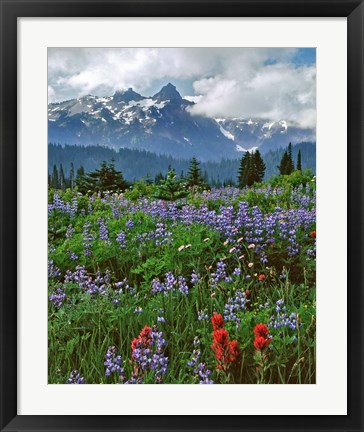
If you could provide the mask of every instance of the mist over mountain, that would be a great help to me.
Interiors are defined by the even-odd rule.
[[[167,155],[175,158],[188,159],[194,156],[203,161],[219,161],[223,158],[228,159],[240,158],[245,151],[258,147],[262,153],[282,147],[286,147],[290,141],[294,144],[304,141],[315,141],[315,131],[291,126],[284,120],[272,121],[272,120],[233,118],[215,118],[192,114],[190,108],[196,103],[183,98],[173,84],[169,83],[151,97],[142,96],[131,88],[124,91],[116,91],[113,96],[100,97],[89,95],[79,98],[48,105],[48,141],[63,144],[89,146],[101,145],[115,149],[128,149],[143,150],[160,155]]]

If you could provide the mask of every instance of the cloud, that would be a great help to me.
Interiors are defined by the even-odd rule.
[[[200,101],[203,96],[202,95],[196,96],[190,96],[186,95],[188,96],[184,96],[184,100],[185,99],[192,102],[197,103]]]
[[[191,113],[202,114],[217,117],[251,117],[275,120],[283,119],[294,125],[310,128],[315,128],[316,124],[316,73],[315,66],[296,67],[283,63],[268,66],[252,71],[245,79],[241,79],[241,74],[237,73],[235,78],[227,78],[224,73],[213,78],[199,80],[194,82],[194,88],[197,94],[201,95],[198,103],[191,109]]]
[[[52,86],[48,85],[48,97],[51,101],[55,96],[55,92]]]
[[[114,48],[107,49],[99,48],[50,48],[48,52],[49,100],[63,100],[91,93],[100,96],[113,94],[117,90],[133,87],[137,91],[145,95],[153,94],[154,88],[158,83],[176,80],[188,82],[193,86],[196,95],[188,95],[189,99],[198,103],[191,109],[191,113],[223,117],[255,117],[275,120],[284,119],[291,123],[306,127],[316,127],[316,65],[296,65],[293,59],[298,50],[290,48]]]

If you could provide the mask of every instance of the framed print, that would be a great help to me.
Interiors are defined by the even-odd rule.
[[[362,225],[363,2],[268,2],[258,3],[122,2],[92,2],[79,0],[69,4],[61,1],[27,2],[1,1],[2,61],[1,102],[1,310],[1,430],[194,430],[206,428],[214,430],[362,430],[362,346],[363,332],[361,284]]]

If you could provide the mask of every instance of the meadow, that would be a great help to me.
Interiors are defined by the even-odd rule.
[[[136,193],[135,189],[119,194],[99,193],[83,195],[74,190],[49,190],[48,221],[48,286],[49,294],[48,347],[48,382],[63,384],[160,384],[258,384],[311,384],[316,382],[316,193],[315,176],[295,172],[290,176],[279,176],[265,183],[242,189],[230,187],[200,192],[189,192],[186,197],[170,201],[155,198],[148,188],[142,193]]]

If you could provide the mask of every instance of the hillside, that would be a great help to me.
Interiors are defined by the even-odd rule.
[[[48,147],[48,173],[51,174],[54,165],[62,165],[65,176],[69,176],[71,163],[73,163],[75,172],[82,165],[86,171],[94,171],[104,159],[107,163],[114,159],[116,168],[121,171],[127,180],[132,181],[148,176],[152,179],[159,173],[165,174],[169,166],[173,167],[178,175],[188,173],[189,159],[175,158],[170,156],[153,154],[144,150],[121,149],[117,150],[101,146],[63,146],[50,143]],[[202,173],[207,175],[209,182],[218,182],[231,181],[235,182],[239,166],[240,159],[223,159],[219,162],[201,162]],[[301,150],[303,168],[311,168],[316,172],[316,145],[312,143],[301,143],[293,147],[293,160],[297,160],[298,151]],[[266,165],[265,179],[279,173],[277,167],[285,149],[279,149],[264,154],[263,159]]]

